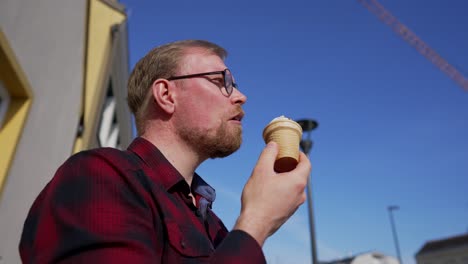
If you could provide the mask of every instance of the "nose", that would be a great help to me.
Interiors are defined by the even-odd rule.
[[[247,98],[245,95],[236,88],[234,88],[232,93],[230,97],[232,103],[234,104],[238,104],[242,105],[246,102]]]

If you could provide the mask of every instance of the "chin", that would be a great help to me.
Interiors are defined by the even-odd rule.
[[[231,141],[226,144],[222,145],[218,145],[216,148],[212,148],[212,150],[209,156],[211,159],[227,157],[237,151],[240,148],[242,141],[241,137],[237,139]]]

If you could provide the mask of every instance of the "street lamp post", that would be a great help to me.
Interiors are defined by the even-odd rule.
[[[400,208],[397,206],[388,206],[389,215],[391,224],[392,232],[395,245],[398,259],[400,264],[403,264],[400,253],[399,245],[398,240],[396,229],[392,212],[395,210],[397,210]]]
[[[311,244],[312,264],[318,264],[317,255],[315,234],[314,219],[313,207],[312,194],[311,177],[308,178],[307,189],[308,208],[309,218],[310,232]],[[309,119],[303,119],[297,121],[302,128],[303,132],[307,134],[307,137],[301,139],[300,146],[309,159],[310,158],[309,153],[312,147],[313,143],[310,137],[311,131],[317,128],[318,124],[316,121]]]

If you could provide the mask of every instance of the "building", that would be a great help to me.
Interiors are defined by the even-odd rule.
[[[398,260],[396,258],[389,256],[387,256],[381,253],[377,252],[367,252],[369,253],[358,254],[354,256],[349,257],[337,260],[330,261],[324,262],[320,262],[320,264],[399,264]]]
[[[425,243],[419,251],[415,254],[417,264],[468,264],[468,233],[461,235],[438,240],[429,241]]]
[[[132,139],[131,115],[126,103],[126,83],[129,75],[126,21],[127,17],[123,6],[116,1],[106,0],[1,0],[0,6],[0,263],[20,263],[18,245],[24,221],[33,201],[61,164],[72,154],[78,151],[101,146],[126,147]]]

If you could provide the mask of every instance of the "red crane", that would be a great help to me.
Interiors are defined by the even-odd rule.
[[[430,47],[413,32],[407,27],[399,21],[376,0],[356,0],[360,3],[365,6],[368,10],[374,14],[383,22],[413,47],[422,55],[435,65],[452,79],[465,90],[468,91],[468,80],[465,76]]]

